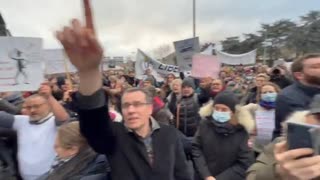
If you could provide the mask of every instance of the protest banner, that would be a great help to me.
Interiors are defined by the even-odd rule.
[[[37,90],[40,86],[44,79],[44,64],[42,56],[42,39],[38,38],[14,37],[0,37],[0,92],[19,91],[32,91]]]
[[[256,63],[256,55],[257,51],[255,50],[254,50],[247,53],[241,54],[230,54],[220,51],[216,51],[217,53],[218,60],[222,63],[229,65],[241,65],[239,64],[246,65],[251,65]]]
[[[159,81],[163,81],[163,77],[170,73],[172,73],[176,75],[174,76],[179,76],[179,67],[174,65],[170,65],[162,63],[159,61],[152,58],[139,49],[138,50],[135,66],[136,78],[140,79],[144,79],[145,77],[145,72],[148,68],[149,69],[152,71],[152,75]]]

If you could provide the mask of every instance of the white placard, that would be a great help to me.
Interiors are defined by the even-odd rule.
[[[174,42],[174,45],[176,52],[177,63],[181,72],[186,71],[191,71],[192,67],[192,61],[193,55],[200,52],[199,38],[197,37],[193,38],[192,38]]]
[[[68,58],[64,53],[64,50],[60,49],[46,49],[48,50],[44,50],[44,55],[46,70],[45,68],[45,73],[49,75],[51,74],[55,74],[66,73],[65,62],[66,62],[68,70],[70,73],[77,72],[77,70],[70,62]]]
[[[271,110],[267,111],[256,111],[255,115],[256,117],[256,122],[257,132],[256,143],[262,144],[265,145],[271,142],[274,128],[275,128],[275,112],[274,110]]]
[[[32,91],[37,90],[44,79],[44,64],[42,54],[42,38],[12,37],[0,37],[0,92],[17,91]]]

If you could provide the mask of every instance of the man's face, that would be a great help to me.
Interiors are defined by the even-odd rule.
[[[304,68],[303,69],[303,80],[309,84],[314,85],[320,86],[320,58],[311,58],[306,60],[305,60],[303,64]]]
[[[183,86],[182,89],[182,95],[186,97],[187,96],[193,95],[192,94],[194,91],[192,87],[187,86]]]
[[[266,79],[262,77],[256,77],[255,82],[255,83],[257,87],[261,87],[266,81]]]
[[[127,75],[129,75],[129,77],[135,77],[135,73],[133,72],[131,72]]]
[[[50,110],[50,108],[47,101],[42,97],[38,96],[39,97],[36,97],[29,99],[25,102],[25,108],[30,115],[30,120],[33,121],[37,121],[45,117],[49,114]]]
[[[152,70],[148,69],[144,72],[146,72],[146,75],[151,75],[151,71]]]
[[[172,75],[168,75],[167,78],[167,83],[169,84],[173,83],[171,82],[176,78]]]
[[[210,80],[206,78],[204,78],[200,80],[199,86],[204,89],[210,87]]]
[[[138,130],[146,126],[149,126],[149,120],[152,113],[152,104],[147,102],[146,103],[146,98],[145,93],[137,91],[139,92],[135,92],[125,93],[122,98],[122,111],[125,124],[127,128],[134,130]]]
[[[24,102],[21,109],[21,114],[24,115],[30,116],[30,109],[27,108],[27,104],[28,103]]]
[[[223,85],[221,80],[214,80],[212,84],[212,91],[215,92],[219,92],[223,89]]]
[[[144,81],[143,83],[143,87],[146,88],[147,87],[151,87],[152,85],[153,84],[149,81]]]

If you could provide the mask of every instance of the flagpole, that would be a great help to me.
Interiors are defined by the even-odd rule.
[[[196,0],[193,0],[193,37],[196,37]]]

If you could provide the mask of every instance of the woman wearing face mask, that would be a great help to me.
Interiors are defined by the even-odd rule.
[[[248,110],[249,110],[256,123],[257,124],[257,121],[261,119],[261,114],[269,115],[267,116],[272,119],[271,120],[269,119],[269,120],[274,122],[275,109],[276,105],[275,100],[276,102],[277,95],[280,91],[280,89],[276,84],[269,82],[267,82],[262,85],[258,91],[257,97],[258,103],[256,104],[251,103],[243,107]],[[252,144],[252,147],[255,152],[256,156],[260,153],[261,153],[265,145],[271,142],[271,138],[269,139],[266,135],[265,137],[261,136],[259,138],[255,138],[259,130],[256,128],[258,128],[256,125],[256,127],[255,131],[251,134],[251,137],[249,143]],[[269,129],[272,133],[274,127],[270,127]],[[266,139],[266,141],[264,140],[262,139]],[[268,123],[271,124],[273,123]]]
[[[253,119],[251,117],[249,112],[244,110],[240,107],[236,106],[238,103],[238,99],[231,91],[225,91],[218,94],[215,98],[213,104],[209,104],[200,109],[200,113],[202,120],[195,135],[194,141],[192,145],[192,155],[196,170],[201,179],[206,180],[240,180],[245,179],[245,173],[247,169],[254,161],[253,154],[248,146],[248,140],[249,136],[248,133],[253,129],[254,125]]]

